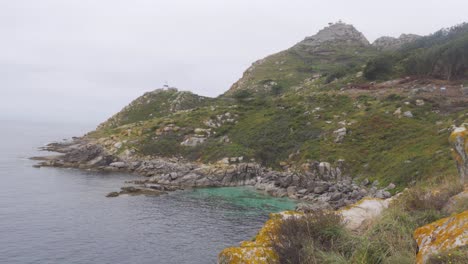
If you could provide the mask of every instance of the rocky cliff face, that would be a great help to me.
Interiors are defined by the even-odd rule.
[[[372,46],[376,47],[377,49],[386,51],[391,50],[395,50],[401,47],[406,44],[410,43],[420,38],[421,36],[413,34],[403,34],[398,37],[398,38],[386,36],[381,37],[375,40],[372,44]]]

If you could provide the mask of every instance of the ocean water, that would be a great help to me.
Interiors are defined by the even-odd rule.
[[[180,191],[157,197],[128,197],[106,198],[106,193],[119,190],[126,180],[135,179],[139,176],[119,173],[98,173],[73,169],[33,168],[34,162],[27,157],[46,154],[37,151],[37,147],[52,141],[79,135],[92,128],[91,126],[33,122],[19,122],[3,121],[0,135],[0,263],[187,263],[216,263],[217,255],[223,248],[238,245],[239,241],[251,239],[268,217],[269,213],[293,208],[295,204],[292,200],[268,197],[250,188],[211,188]]]

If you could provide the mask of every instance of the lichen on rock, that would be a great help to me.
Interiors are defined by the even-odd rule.
[[[463,124],[463,126],[455,128],[450,137],[450,142],[453,146],[452,152],[456,161],[459,174],[460,174],[460,180],[462,184],[465,184],[465,181],[468,174],[468,130]]]
[[[427,262],[431,256],[440,253],[462,246],[468,245],[468,211],[446,218],[441,219],[437,221],[419,228],[414,233],[414,237],[418,245],[419,250],[417,256],[417,263],[422,264]]]
[[[280,226],[281,222],[288,217],[302,215],[302,213],[291,211],[287,211],[281,213],[271,214],[269,219],[258,233],[253,241],[243,241],[239,247],[232,247],[224,249],[218,256],[218,264],[239,264],[243,263],[256,264],[273,264],[278,263],[278,257],[272,247],[272,243],[275,238],[276,229]]]

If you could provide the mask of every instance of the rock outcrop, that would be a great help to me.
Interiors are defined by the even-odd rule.
[[[444,218],[415,230],[414,237],[418,245],[419,250],[417,256],[417,264],[425,264],[431,256],[440,253],[448,251],[455,248],[468,245],[468,211],[450,217]]]
[[[323,51],[329,48],[330,45],[337,46],[341,45],[352,46],[367,46],[371,44],[369,42],[362,33],[357,30],[353,25],[337,22],[339,23],[332,23],[327,27],[326,27],[313,36],[307,37],[302,41],[297,44],[293,48],[294,50],[305,51],[311,53]]]
[[[381,37],[375,40],[372,44],[372,46],[373,46],[380,50],[394,50],[398,49],[404,45],[412,42],[420,38],[421,38],[421,36],[413,34],[403,34],[398,37],[398,38],[386,36]]]
[[[461,184],[464,184],[468,175],[468,130],[463,124],[463,126],[455,128],[450,137],[450,141],[453,147],[452,152],[456,161],[457,166],[460,177]]]

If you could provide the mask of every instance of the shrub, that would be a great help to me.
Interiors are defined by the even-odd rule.
[[[411,211],[427,211],[431,210],[436,211],[440,211],[447,202],[449,198],[463,190],[462,186],[458,184],[451,184],[443,187],[439,189],[433,189],[415,188],[405,193],[403,198],[405,201],[406,210]]]
[[[273,248],[279,257],[280,263],[330,263],[345,262],[346,256],[350,254],[350,236],[345,229],[341,217],[333,212],[319,212],[308,214],[302,217],[291,217],[283,221],[276,233],[274,241]]]
[[[234,98],[239,101],[242,101],[252,96],[252,94],[249,90],[243,89],[242,90],[238,90],[233,93],[233,98]]]

